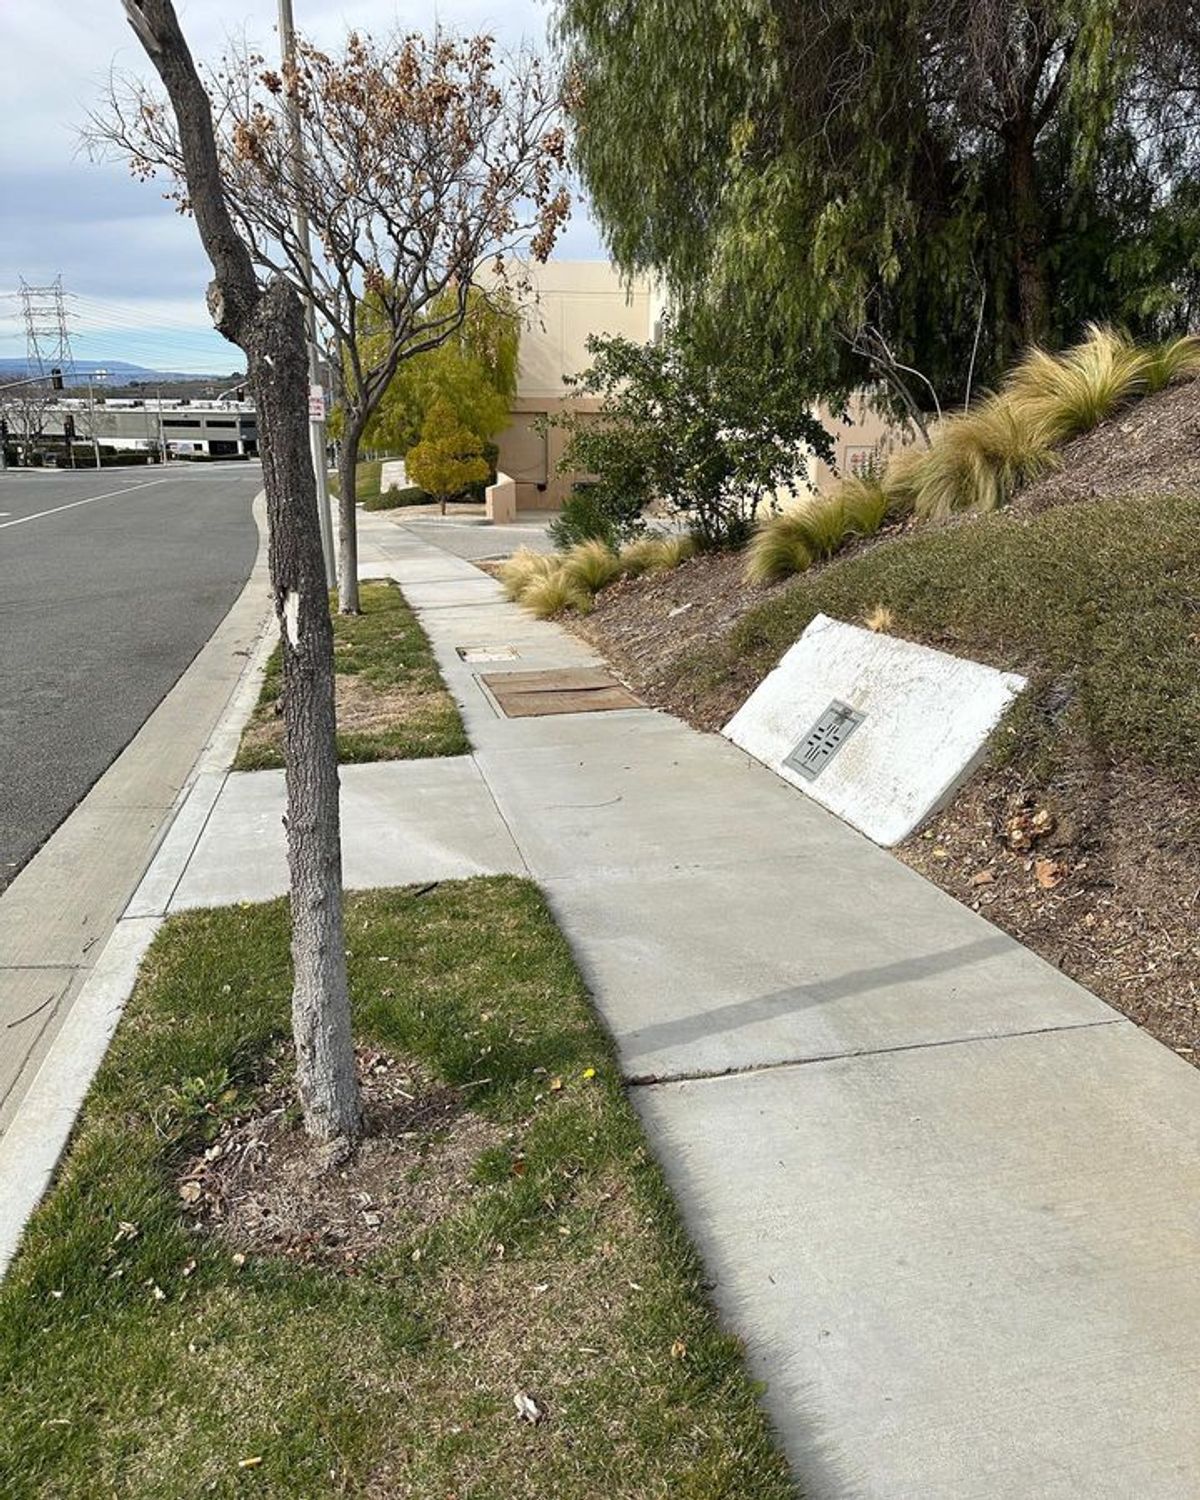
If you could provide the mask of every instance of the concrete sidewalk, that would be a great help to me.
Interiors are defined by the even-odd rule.
[[[469,758],[343,768],[345,867],[352,886],[511,870],[529,873],[546,890],[614,1038],[650,1139],[708,1267],[726,1323],[741,1336],[803,1493],[812,1500],[999,1500],[1079,1496],[1167,1500],[1200,1495],[1190,1417],[1200,1363],[1200,1079],[1192,1069],[1084,990],[797,793],[726,741],[647,709],[508,720],[499,715],[478,674],[598,664],[594,652],[559,627],[530,620],[480,571],[391,520],[361,515],[363,575],[395,576],[421,617],[476,748]],[[111,978],[79,1020],[96,1057],[161,914],[190,905],[274,896],[284,890],[279,774],[213,772],[199,777],[118,931]],[[458,648],[512,647],[512,659],[468,666]],[[39,1101],[42,1119],[68,1126],[61,1090]],[[0,1148],[41,1150],[40,1120],[31,1115],[23,1137]]]
[[[804,1493],[813,1498],[1182,1497],[1200,1495],[1190,1413],[1200,1372],[1200,1080],[1193,1069],[1084,990],[722,741],[650,710],[505,721],[478,683],[478,672],[595,664],[594,654],[562,629],[530,620],[474,569],[394,524],[364,517],[362,554],[372,571],[396,577],[420,615],[467,723],[479,770],[530,873],[544,886],[613,1034],[651,1140],[716,1284],[715,1295],[730,1326],[741,1334]],[[466,666],[457,647],[510,644],[521,654],[509,663]]]

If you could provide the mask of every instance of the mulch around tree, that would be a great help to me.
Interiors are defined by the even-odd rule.
[[[466,1091],[434,1080],[415,1062],[381,1050],[359,1049],[358,1067],[365,1122],[364,1137],[351,1153],[315,1151],[300,1122],[292,1073],[291,1044],[277,1048],[267,1081],[257,1090],[249,1107],[223,1122],[214,1139],[183,1167],[176,1181],[181,1203],[196,1227],[212,1233],[236,1254],[271,1255],[352,1272],[361,1262],[435,1224],[471,1196],[473,1169],[483,1151],[505,1139],[506,1130],[470,1110]]]

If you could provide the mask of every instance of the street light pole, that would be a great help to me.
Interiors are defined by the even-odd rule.
[[[309,364],[310,406],[310,446],[315,477],[322,546],[328,588],[336,585],[336,573],[333,536],[329,500],[323,387],[321,383],[317,344],[315,307],[311,296],[305,296],[306,334]],[[294,71],[295,59],[294,25],[291,0],[279,0],[279,23],[281,50],[285,74]],[[295,179],[299,182],[303,165],[303,146],[299,105],[293,94],[287,94],[287,105]],[[309,224],[302,202],[298,200],[295,215],[296,230],[301,249],[303,273],[306,283],[311,283],[312,265]]]
[[[160,462],[164,467],[169,463],[169,454],[165,436],[161,387],[156,387],[157,421],[159,438]]]
[[[89,399],[89,423],[95,462],[95,466],[98,470],[102,467],[99,442],[96,432],[95,400],[93,382],[93,374],[89,373],[88,381]],[[100,371],[94,371],[95,378],[100,378],[108,372]]]

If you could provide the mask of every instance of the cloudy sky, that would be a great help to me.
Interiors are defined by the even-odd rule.
[[[145,61],[124,19],[120,0],[0,0],[0,56],[6,61],[3,89],[5,124],[0,147],[0,357],[23,357],[26,342],[16,290],[22,277],[31,285],[49,283],[62,274],[76,358],[121,359],[151,367],[221,372],[237,367],[240,357],[208,325],[203,293],[209,274],[191,222],[176,215],[153,184],[137,183],[120,164],[93,164],[79,148],[78,131],[103,91],[110,68],[145,71]],[[324,45],[334,46],[351,26],[386,34],[396,23],[417,30],[435,18],[460,30],[489,30],[511,45],[524,37],[542,43],[548,11],[544,0],[426,0],[293,0],[297,28]],[[218,56],[228,31],[241,29],[269,55],[276,47],[276,0],[176,0],[183,28],[198,59]],[[602,253],[582,206],[556,254],[593,259]]]

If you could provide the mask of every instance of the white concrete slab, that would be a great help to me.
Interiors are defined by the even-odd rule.
[[[1025,678],[819,615],[725,727],[724,734],[811,798],[886,847],[900,842],[948,799],[984,757],[989,736],[1025,682]],[[844,705],[862,718],[833,755],[816,754],[811,778],[796,766],[796,753],[831,705]]]
[[[525,865],[471,757],[343,765],[341,799],[344,882],[349,889],[380,887],[498,873],[525,873]],[[285,835],[282,820],[286,804],[283,771],[231,774],[218,798],[170,904],[170,910],[262,900],[285,894],[288,888]]]
[[[1127,1022],[1087,1029],[893,1053],[636,1090],[633,1095],[710,1273],[721,1311],[747,1342],[752,1372],[766,1383],[765,1399],[808,1500],[1182,1500],[1200,1494],[1192,1413],[1200,1367],[1200,1076]]]
[[[390,488],[404,489],[409,485],[405,461],[401,459],[384,460],[381,465],[380,488],[384,494]]]

